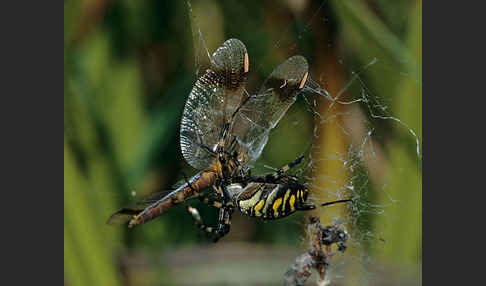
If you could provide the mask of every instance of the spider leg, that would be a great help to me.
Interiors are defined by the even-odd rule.
[[[214,185],[212,187],[216,194],[217,194],[221,197],[223,197],[223,193],[222,189]]]
[[[233,120],[234,119],[236,115],[243,106],[248,102],[251,97],[252,96],[248,94],[248,96],[244,98],[244,99],[236,109],[231,116],[231,120]]]
[[[222,208],[223,205],[221,201],[217,199],[206,197],[199,196],[198,199],[202,202],[211,206],[218,208]]]
[[[316,208],[316,206],[312,204],[304,204],[302,205],[297,207],[297,209],[303,211],[312,210]],[[350,199],[345,199],[341,200],[333,201],[321,204],[321,206],[326,206],[335,204],[339,203],[343,203],[353,201]]]
[[[220,208],[219,217],[219,222],[217,227],[213,227],[205,225],[197,209],[189,206],[187,209],[191,215],[196,226],[200,230],[211,234],[213,238],[213,242],[216,242],[228,233],[229,233],[230,229],[231,221],[231,217],[233,212],[233,208]]]
[[[213,242],[216,242],[230,231],[231,217],[234,211],[233,205],[229,194],[225,186],[225,185],[220,184],[217,188],[219,193],[222,195],[222,206],[220,209],[218,221],[218,226],[213,235]]]
[[[201,196],[201,193],[195,190],[189,182],[185,174],[183,173],[184,178],[186,182],[193,192],[194,193],[194,197],[196,197],[202,202],[209,205],[217,208],[221,208],[223,206],[222,202],[217,199],[206,197]],[[192,214],[191,210],[190,213]]]
[[[274,173],[258,176],[248,176],[248,182],[265,183],[270,183],[277,184],[282,182],[283,180],[287,182],[289,181],[296,182],[298,181],[297,177],[296,177],[292,175],[284,175],[284,173],[288,171],[295,166],[299,164],[302,160],[304,156],[302,155],[295,160],[289,163],[282,167]]]
[[[282,176],[283,174],[284,173],[288,171],[292,168],[300,163],[304,157],[304,155],[302,155],[298,157],[298,158],[293,161],[282,167],[273,174],[274,178],[278,178]]]
[[[223,115],[224,120],[223,125],[221,131],[220,140],[217,145],[216,150],[216,154],[217,154],[222,165],[224,166],[225,164],[222,154],[226,154],[231,157],[234,157],[223,149],[228,136],[231,136],[234,118],[235,118],[241,107],[245,105],[249,101],[250,95],[244,99],[231,115],[227,117],[226,110],[224,110]],[[233,138],[229,145],[228,144],[230,150],[236,142],[236,137]],[[234,161],[238,164],[238,160]]]
[[[227,234],[228,234],[230,230],[232,213],[235,211],[232,207],[224,207],[220,209],[218,226],[213,236],[213,242],[217,243],[216,242]]]
[[[211,227],[204,224],[201,217],[196,209],[189,206],[187,210],[191,215],[194,222],[199,229],[209,233],[213,236],[213,242],[216,242],[230,231],[231,217],[234,211],[233,203],[232,203],[227,190],[224,185],[219,185],[218,183],[219,187],[213,186],[218,194],[221,196],[222,202],[216,199],[212,199],[208,198],[200,197],[201,201],[209,204],[219,208],[218,227]]]
[[[201,217],[197,209],[190,206],[188,206],[187,211],[191,214],[193,221],[197,228],[201,230],[209,233],[213,233],[215,232],[215,228],[213,227],[206,226],[203,222]]]
[[[299,207],[298,205],[297,210],[304,211],[312,210],[316,208],[316,206],[312,204],[305,204],[300,206]]]

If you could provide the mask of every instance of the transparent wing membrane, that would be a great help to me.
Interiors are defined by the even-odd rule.
[[[259,157],[267,141],[270,130],[274,128],[289,108],[295,102],[297,94],[301,91],[307,78],[308,72],[308,65],[306,59],[301,56],[293,56],[285,61],[277,67],[265,81],[259,92],[255,95],[252,95],[242,107],[236,116],[233,126],[233,134],[238,138],[238,142],[240,146],[240,152],[245,152],[248,156],[248,162],[253,162]]]
[[[246,78],[246,74],[248,71],[248,56],[246,48],[242,42],[236,39],[230,39],[223,43],[223,45],[214,52],[211,59],[211,68],[197,81],[188,97],[183,113],[180,133],[182,153],[187,162],[196,169],[202,169],[208,167],[213,161],[215,157],[212,151],[214,147],[218,142],[220,138],[225,116],[233,114],[236,109],[243,101]]]
[[[212,164],[215,158],[215,147],[220,139],[225,119],[235,115],[232,122],[230,135],[227,141],[225,151],[231,153],[237,150],[241,164],[252,163],[259,157],[268,139],[269,131],[273,129],[288,109],[296,101],[296,96],[303,87],[308,75],[308,65],[306,59],[301,56],[293,56],[278,66],[265,81],[262,87],[258,93],[249,97],[244,88],[249,67],[247,50],[242,42],[236,39],[229,39],[215,51],[211,59],[211,67],[195,84],[186,103],[181,124],[181,147],[184,157],[189,164],[197,169],[203,169]]]

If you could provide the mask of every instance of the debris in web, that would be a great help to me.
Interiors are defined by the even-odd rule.
[[[318,274],[317,285],[329,285],[330,282],[329,269],[331,258],[338,252],[344,253],[346,249],[346,242],[348,238],[346,231],[339,228],[339,224],[323,227],[320,223],[319,217],[311,216],[310,218],[310,222],[307,226],[308,230],[307,232],[310,237],[310,249],[296,258],[295,262],[284,275],[284,285],[289,286],[293,286],[304,285],[312,273],[312,269],[316,269]],[[337,252],[332,252],[332,245],[337,245]]]

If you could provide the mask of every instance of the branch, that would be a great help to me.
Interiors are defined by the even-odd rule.
[[[331,245],[336,243],[339,251],[344,252],[346,248],[346,244],[347,236],[346,232],[339,229],[338,226],[331,226],[323,227],[317,217],[311,216],[309,226],[312,240],[311,243],[311,249],[297,257],[295,262],[284,275],[284,286],[302,286],[311,275],[312,268],[316,269],[319,274],[317,285],[328,285],[330,282],[329,277],[326,277],[327,270],[330,264],[330,258],[335,254],[331,252]]]

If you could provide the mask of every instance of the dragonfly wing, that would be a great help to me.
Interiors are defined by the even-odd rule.
[[[142,209],[123,208],[111,215],[107,222],[107,224],[111,225],[124,224],[131,220],[133,217],[140,213],[143,209]]]
[[[288,59],[278,66],[264,82],[258,94],[251,96],[246,103],[242,106],[235,119],[233,127],[233,134],[237,136],[239,145],[247,155],[250,163],[256,160],[260,155],[267,141],[270,130],[274,128],[291,105],[295,102],[297,94],[300,92],[304,85],[308,75],[308,65],[306,59],[301,56],[293,56]]]
[[[158,192],[150,195],[146,197],[141,200],[136,202],[129,206],[123,208],[111,215],[106,224],[114,225],[115,224],[124,224],[131,220],[135,216],[141,212],[147,207],[151,205],[164,197],[172,191],[161,191],[163,192]]]
[[[188,97],[183,113],[180,132],[180,142],[183,155],[187,162],[196,169],[202,169],[208,167],[213,161],[215,157],[213,150],[220,138],[225,116],[232,114],[244,99],[244,88],[246,80],[246,75],[248,71],[248,55],[245,45],[239,40],[235,39],[231,39],[224,42],[213,54],[211,58],[211,66],[204,75],[199,78]]]

